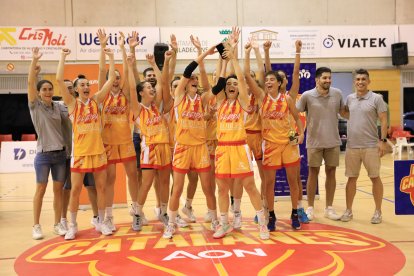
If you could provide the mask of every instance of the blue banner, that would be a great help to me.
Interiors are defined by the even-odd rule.
[[[299,72],[300,82],[299,94],[300,94],[315,87],[315,83],[316,63],[301,63]],[[276,171],[276,175],[274,191],[275,191],[275,196],[290,196],[290,192],[285,170],[284,168]],[[299,145],[301,158],[300,167],[300,171],[301,179],[303,190],[303,194],[306,195],[307,194],[306,185],[308,174],[307,158],[306,143],[306,135],[304,141],[300,146]],[[287,92],[290,88],[292,83],[292,76],[294,64],[292,63],[282,63],[280,64],[272,64],[272,70],[276,71],[279,70],[283,70],[286,74],[288,78]],[[319,194],[318,187],[316,193]]]
[[[414,214],[414,160],[395,160],[394,163],[394,168],[395,202],[395,215],[403,215]]]

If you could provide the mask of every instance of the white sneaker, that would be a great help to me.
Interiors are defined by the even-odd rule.
[[[241,212],[234,212],[233,224],[233,228],[236,229],[240,229],[242,226],[242,217]]]
[[[217,231],[220,226],[219,220],[215,219],[217,220],[211,222],[211,230],[215,232]]]
[[[132,204],[131,203],[131,208],[129,209],[129,213],[132,217],[133,216],[136,214],[136,210]]]
[[[268,228],[266,224],[262,224],[264,225],[259,225],[259,235],[261,240],[268,240],[270,238],[270,234]]]
[[[99,223],[97,228],[96,230],[106,236],[112,235],[112,231],[104,221],[103,223]]]
[[[336,214],[336,213],[333,207],[330,206],[330,207],[325,208],[325,213],[324,215],[325,217],[335,221],[341,219],[341,215]]]
[[[70,223],[69,226],[68,230],[65,236],[65,240],[71,240],[75,239],[76,234],[78,230],[77,226],[77,222],[76,224],[72,223]]]
[[[116,231],[116,227],[113,222],[113,216],[107,216],[104,221],[104,222],[112,232],[115,232]]]
[[[371,219],[371,223],[374,224],[380,224],[382,221],[382,215],[381,211],[377,210],[375,210],[373,217]]]
[[[165,228],[163,235],[163,238],[170,239],[171,239],[173,235],[175,232],[175,225],[173,223],[169,223]]]
[[[183,228],[185,228],[189,226],[189,224],[183,219],[181,217],[178,213],[175,219],[175,223],[176,223],[178,227]]]
[[[35,240],[39,240],[44,238],[40,224],[37,224],[33,226],[32,231],[32,238]]]
[[[181,210],[183,214],[187,216],[191,223],[192,221],[192,223],[196,222],[196,218],[193,212],[193,211],[192,207],[188,208],[185,205]]]
[[[213,238],[217,239],[222,238],[229,233],[232,232],[233,228],[229,223],[227,223],[223,225],[220,225],[216,231],[213,235]]]
[[[66,218],[61,218],[61,221],[60,222],[63,228],[67,231],[68,229],[68,222]]]
[[[309,221],[312,221],[314,218],[314,208],[311,206],[309,206],[306,211],[307,212],[305,212],[307,216]]]
[[[343,222],[348,222],[353,219],[353,214],[351,210],[347,209],[346,210],[340,219]]]
[[[134,215],[133,218],[132,229],[135,231],[141,231],[143,225],[142,218],[142,217],[138,215]]]
[[[212,217],[210,213],[211,212],[207,212],[204,216],[204,222],[208,223],[212,221]]]
[[[160,214],[158,217],[159,221],[163,223],[166,227],[169,223],[169,218],[167,214],[168,213],[163,213],[165,214]]]
[[[60,222],[54,225],[54,232],[56,235],[63,236],[65,235],[67,231]]]
[[[91,220],[91,225],[95,227],[96,231],[97,230],[99,222],[98,219],[98,217],[93,217]]]

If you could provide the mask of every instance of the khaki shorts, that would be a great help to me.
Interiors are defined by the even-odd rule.
[[[263,140],[262,146],[263,156],[263,160],[262,162],[264,170],[277,170],[283,167],[296,166],[300,166],[300,157],[297,145],[283,144],[278,144]]]
[[[71,163],[71,172],[85,173],[88,172],[98,172],[106,169],[107,167],[107,157],[105,151],[104,153],[95,155],[85,156],[76,156],[72,158]]]
[[[369,148],[355,149],[347,148],[345,155],[345,175],[348,177],[358,177],[361,167],[361,163],[363,163],[365,167],[370,178],[375,178],[380,176],[380,168],[381,164],[380,159],[378,148]]]
[[[308,148],[307,150],[308,166],[311,167],[320,167],[322,164],[322,160],[326,161],[325,162],[325,166],[336,167],[340,166],[339,165],[339,158],[340,148],[338,145],[337,147],[329,148]]]
[[[107,155],[108,163],[108,164],[112,164],[128,162],[131,161],[136,160],[136,154],[134,145],[132,141],[132,139],[130,142],[126,144],[112,145],[105,144],[105,150]]]

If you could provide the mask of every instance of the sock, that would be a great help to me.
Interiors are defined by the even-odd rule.
[[[98,210],[98,223],[103,223],[105,216],[105,210]]]
[[[60,221],[63,222],[67,222],[67,218],[63,218],[63,216]]]
[[[113,217],[112,211],[112,207],[106,207],[105,212],[106,212],[106,216],[109,217]]]
[[[136,210],[136,214],[137,214],[141,216],[142,214],[143,205],[141,205],[137,204]]]
[[[186,199],[185,207],[189,209],[193,208],[192,207],[192,203],[193,199],[187,198]]]
[[[297,216],[298,215],[297,211],[299,210],[295,209],[292,208],[292,214],[293,216]]]
[[[275,218],[276,217],[274,211],[274,210],[270,211],[269,212],[269,217],[271,217]]]
[[[77,217],[77,212],[70,212],[71,221],[75,226],[77,223],[76,221]]]
[[[176,211],[174,211],[168,210],[169,224],[175,224],[176,217],[178,212]]]
[[[258,220],[259,225],[264,225],[265,223],[264,209],[260,209],[262,210],[256,211],[256,213]]]
[[[303,208],[302,201],[303,200],[298,200],[298,208]]]
[[[234,204],[233,206],[234,212],[238,212],[242,211],[240,209],[241,202],[241,199],[234,199]]]
[[[167,213],[167,205],[169,204],[165,203],[161,203],[161,207],[160,205],[161,210],[161,214],[163,214]]]
[[[225,225],[228,224],[228,213],[221,213],[220,216],[220,221],[221,225]]]
[[[217,212],[216,210],[212,210],[208,209],[208,213],[212,219],[212,222],[217,220]]]

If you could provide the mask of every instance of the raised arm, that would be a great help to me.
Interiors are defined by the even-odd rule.
[[[129,86],[130,102],[130,106],[131,110],[133,113],[134,118],[138,118],[141,109],[141,105],[139,104],[137,94],[136,87],[136,83],[135,76],[133,71],[135,55],[131,52],[127,57],[128,75],[126,76],[130,85]]]
[[[271,66],[270,57],[270,50],[272,43],[272,42],[268,40],[264,42],[263,46],[265,57],[265,71],[268,72],[272,70]]]
[[[296,123],[297,129],[298,127],[298,135],[299,133],[298,139],[298,143],[301,144],[303,143],[304,137],[304,130],[303,125],[301,119],[300,121],[299,113],[295,105],[293,98],[288,95],[287,94],[286,98],[289,110],[293,117]]]
[[[170,60],[169,67],[169,74],[168,83],[174,79],[175,72],[176,62],[178,51],[178,46],[176,38],[174,34],[173,33],[170,37],[170,45],[172,52],[172,56]]]
[[[98,90],[100,90],[103,86],[104,85],[106,80],[105,57],[104,49],[106,48],[108,37],[107,37],[104,29],[98,29],[97,35],[100,43],[101,51],[100,50],[99,65],[98,84]]]
[[[138,39],[138,33],[135,31],[133,31],[131,36],[129,36],[128,41],[130,49],[130,53],[134,55],[133,62],[133,68],[132,66],[134,76],[135,78],[135,82],[141,82],[140,77],[138,70],[137,65],[135,54],[135,49],[138,45],[139,44]]]
[[[153,69],[156,76],[157,82],[156,86],[155,87],[156,94],[155,101],[157,107],[159,108],[160,104],[162,100],[162,90],[163,86],[162,82],[163,82],[161,75],[161,72],[157,65],[155,61],[155,58],[153,54],[146,54],[146,57],[147,61]]]
[[[295,57],[294,67],[292,77],[292,85],[289,91],[289,95],[291,96],[293,100],[296,100],[296,98],[299,92],[300,80],[299,80],[300,60],[300,55],[302,47],[302,41],[298,39],[295,43],[296,50]]]
[[[232,32],[229,36],[227,41],[231,46],[233,49],[233,55],[237,60],[238,58],[238,48],[236,45],[238,44],[240,35],[240,29],[237,27],[232,27]],[[235,69],[232,62],[230,62],[229,76],[235,74]]]
[[[68,49],[62,49],[60,59],[58,65],[56,76],[56,80],[58,84],[59,88],[61,92],[62,98],[64,102],[68,108],[69,114],[73,111],[75,104],[76,100],[75,99],[69,92],[64,82],[64,66],[66,57],[72,52]]]
[[[171,51],[166,51],[164,55],[164,65],[162,73],[162,101],[163,99],[164,112],[169,112],[171,109],[173,105],[173,101],[171,96],[170,89],[171,89],[169,75],[169,68],[171,61],[171,60],[175,54],[174,55],[174,51],[170,50]]]
[[[40,48],[36,47],[32,49],[32,60],[29,68],[28,83],[28,99],[29,103],[33,103],[37,98],[38,97],[36,85],[37,81],[38,74],[40,73],[40,67],[38,64],[39,59],[42,57],[42,53],[39,52],[39,49]]]
[[[105,98],[109,92],[116,77],[115,72],[114,58],[114,54],[113,50],[107,48],[103,50],[105,51],[104,52],[109,58],[109,72],[108,79],[103,86],[93,97],[97,102],[97,103],[101,103]]]
[[[238,83],[238,91],[239,93],[238,98],[244,110],[247,110],[249,103],[247,88],[246,82],[239,64],[237,59],[234,55],[233,49],[232,48],[227,46],[225,50],[225,55],[224,53],[225,58],[228,58],[233,65],[237,77]]]
[[[226,59],[222,60],[220,57],[221,63],[221,68],[218,69],[220,70],[215,72],[220,72],[218,78],[217,82],[214,87],[213,85],[212,92],[215,96],[216,94],[216,102],[218,106],[222,103],[221,102],[227,97],[223,91],[225,89],[226,83],[226,75],[227,65],[229,61],[230,60]]]
[[[251,44],[255,54],[258,71],[257,70],[256,79],[258,80],[260,88],[264,88],[264,64],[263,59],[260,52],[259,48],[259,44],[257,42],[254,38],[251,38]]]
[[[250,43],[248,42],[245,46],[245,50],[244,69],[244,75],[246,79],[247,85],[248,85],[250,90],[254,96],[258,99],[259,103],[261,103],[264,97],[264,91],[260,88],[255,80],[251,77],[250,72],[250,54],[252,47]]]
[[[125,36],[123,32],[118,32],[120,33],[119,42],[120,49],[122,54],[123,66],[122,82],[121,87],[123,91],[127,91],[124,94],[129,102],[129,100],[130,100],[128,91],[129,91],[128,73],[127,56],[126,50],[125,47]]]
[[[199,70],[200,74],[201,82],[204,92],[206,92],[210,90],[211,88],[210,84],[208,80],[207,74],[205,68],[203,60],[202,59],[199,63]],[[190,38],[191,41],[196,48],[199,56],[200,55],[202,54],[202,49],[201,44],[198,37],[193,37],[195,36],[191,35]]]

